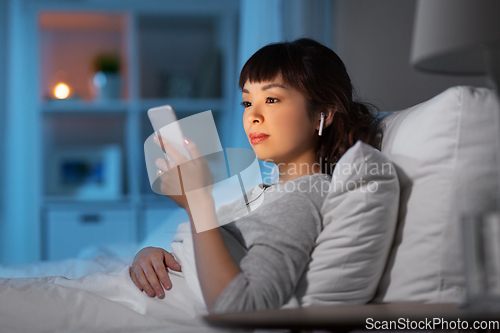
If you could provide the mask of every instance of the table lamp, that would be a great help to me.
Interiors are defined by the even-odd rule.
[[[498,96],[500,80],[500,0],[419,0],[417,4],[413,35],[413,39],[410,62],[418,70],[443,74],[462,75],[481,75],[488,74],[493,83]]]

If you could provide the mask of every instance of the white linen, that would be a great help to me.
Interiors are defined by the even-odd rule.
[[[148,297],[136,287],[130,279],[128,266],[112,273],[98,273],[73,280],[60,277],[53,277],[22,279],[0,279],[0,324],[3,330],[10,332],[50,332],[79,330],[92,332],[111,329],[142,327],[170,327],[180,331],[183,327],[186,332],[204,327],[198,315],[206,314],[206,310],[187,285],[186,281],[181,275],[171,274],[172,288],[163,300]]]
[[[122,267],[111,272],[99,272],[74,279],[48,276],[41,278],[10,279],[0,278],[0,332],[18,333],[39,332],[221,332],[209,327],[200,316],[208,314],[199,287],[196,272],[189,223],[185,222],[180,225],[172,246],[174,255],[181,265],[183,272],[169,271],[173,289],[167,291],[164,299],[151,298],[137,288],[130,278],[128,265],[124,264],[127,259],[116,259],[114,263],[109,259],[98,258],[86,260],[77,259],[54,264],[48,263],[37,264],[39,275],[45,275],[43,271],[44,265],[51,273],[63,268],[64,264],[76,267],[79,263],[84,266],[69,274],[77,275],[85,269],[103,269],[99,262],[107,259],[109,264]],[[35,273],[36,269],[23,272],[21,267],[17,267],[17,274]]]
[[[98,272],[113,271],[124,267],[132,262],[133,257],[94,256],[96,257],[86,259],[82,258],[75,258],[58,261],[45,261],[27,264],[17,265],[0,265],[0,277],[5,278],[23,278],[55,276],[63,276],[69,279],[76,279],[86,275],[93,274]]]

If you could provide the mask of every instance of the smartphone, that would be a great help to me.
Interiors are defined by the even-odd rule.
[[[188,159],[192,159],[191,158],[184,144],[184,137],[176,115],[174,109],[169,105],[165,105],[157,107],[148,110],[148,116],[156,135],[159,137],[161,147],[168,161],[171,162],[172,160],[165,152],[165,151],[162,139],[167,141],[179,152]]]

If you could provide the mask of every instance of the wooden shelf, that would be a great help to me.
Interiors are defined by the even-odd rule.
[[[73,198],[67,197],[45,196],[44,199],[44,207],[48,209],[67,209],[71,210],[76,209],[83,209],[88,208],[94,210],[104,209],[108,209],[129,208],[131,200],[130,196],[124,196],[120,199],[112,200],[77,200]]]
[[[52,100],[43,102],[41,106],[41,111],[45,113],[60,112],[68,113],[69,112],[126,112],[130,104],[126,101],[122,100],[100,101],[92,101],[70,100]]]
[[[145,110],[153,107],[170,104],[174,108],[176,112],[192,111],[200,112],[210,110],[214,112],[218,110],[222,110],[224,106],[224,100],[220,99],[143,99],[139,101],[140,110]]]
[[[41,105],[41,111],[44,113],[49,113],[62,112],[66,113],[77,112],[125,112],[130,109],[133,111],[142,112],[150,108],[165,105],[172,105],[177,112],[200,112],[210,110],[216,112],[224,108],[224,100],[220,99],[142,99],[135,102],[124,100],[96,101],[68,100],[56,100],[44,101]]]

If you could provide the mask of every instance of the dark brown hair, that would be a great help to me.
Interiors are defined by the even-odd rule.
[[[314,122],[319,121],[320,112],[331,109],[333,113],[333,120],[330,126],[324,129],[316,151],[317,157],[320,163],[322,173],[332,174],[334,167],[343,154],[359,140],[379,149],[382,137],[379,118],[370,109],[377,109],[370,104],[353,101],[353,87],[345,66],[336,53],[327,47],[311,39],[302,38],[294,41],[270,44],[257,51],[245,64],[240,74],[239,86],[242,90],[246,81],[255,82],[269,81],[281,75],[284,83],[300,91],[306,99],[309,119]]]

